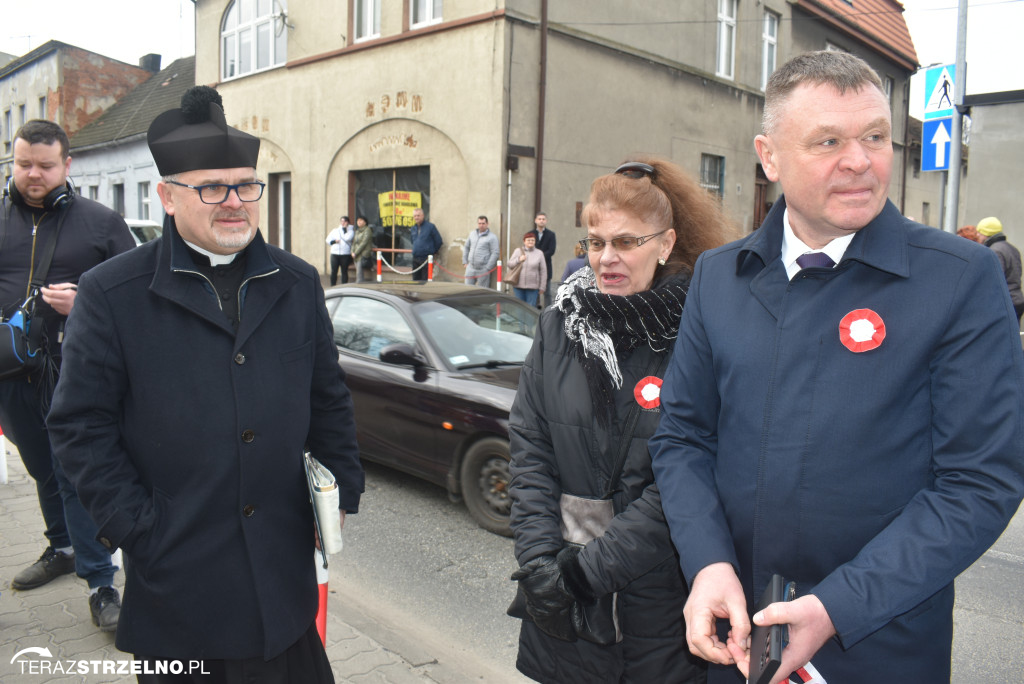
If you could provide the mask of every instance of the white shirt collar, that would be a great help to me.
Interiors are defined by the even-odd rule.
[[[796,236],[792,229],[787,208],[784,213],[783,220],[784,231],[781,254],[782,260],[786,270],[788,278],[792,279],[801,269],[796,262],[797,258],[807,253],[822,252],[828,255],[836,264],[840,262],[856,232],[834,239],[820,249],[812,249]]]
[[[228,255],[216,254],[209,251],[195,244],[183,239],[185,243],[195,251],[208,257],[210,261],[211,266],[215,266],[224,265],[232,263],[239,253],[239,251]]]

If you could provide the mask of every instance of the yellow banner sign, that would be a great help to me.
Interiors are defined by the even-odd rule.
[[[378,193],[379,213],[382,227],[405,226],[409,227],[414,226],[413,211],[418,208],[422,208],[421,192],[403,191]]]

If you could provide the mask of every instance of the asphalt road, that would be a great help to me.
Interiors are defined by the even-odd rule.
[[[452,503],[444,489],[371,463],[366,463],[367,484],[358,515],[347,517],[344,533],[345,549],[332,559],[330,587],[343,598],[354,597],[367,612],[384,613],[394,624],[417,635],[420,640],[437,639],[451,649],[450,655],[464,660],[463,671],[479,671],[481,679],[488,682],[528,682],[514,668],[519,622],[504,613],[516,590],[508,576],[517,568],[512,551],[512,540],[479,529],[462,503]]]
[[[493,535],[477,527],[462,504],[450,502],[445,491],[406,475],[367,463],[367,490],[358,515],[349,517],[345,529],[345,550],[332,561],[331,590],[359,605],[361,609],[391,623],[409,639],[445,648],[448,657],[457,660],[462,672],[473,674],[478,681],[518,683],[529,681],[514,670],[518,622],[503,613],[515,591],[509,576],[515,569],[511,540]],[[1024,512],[1019,512],[1001,539],[957,580],[953,669],[953,684],[1015,684],[1024,680]]]
[[[976,684],[980,682],[1014,684],[1024,681],[1024,508],[1022,506],[998,542],[957,579],[954,617],[953,684]]]

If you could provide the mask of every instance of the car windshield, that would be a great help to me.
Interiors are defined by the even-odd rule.
[[[458,298],[454,297],[423,302],[415,307],[415,314],[440,353],[451,365],[458,369],[474,367],[496,367],[502,365],[522,365],[532,345],[538,318],[537,310],[513,299],[474,296]]]

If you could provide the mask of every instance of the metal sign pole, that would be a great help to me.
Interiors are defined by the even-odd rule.
[[[943,228],[946,232],[955,233],[959,216],[958,207],[961,174],[963,102],[966,89],[966,60],[967,0],[959,0],[958,11],[956,57],[956,76],[954,84],[954,110],[951,123],[950,142],[949,181],[946,189],[945,212]]]

